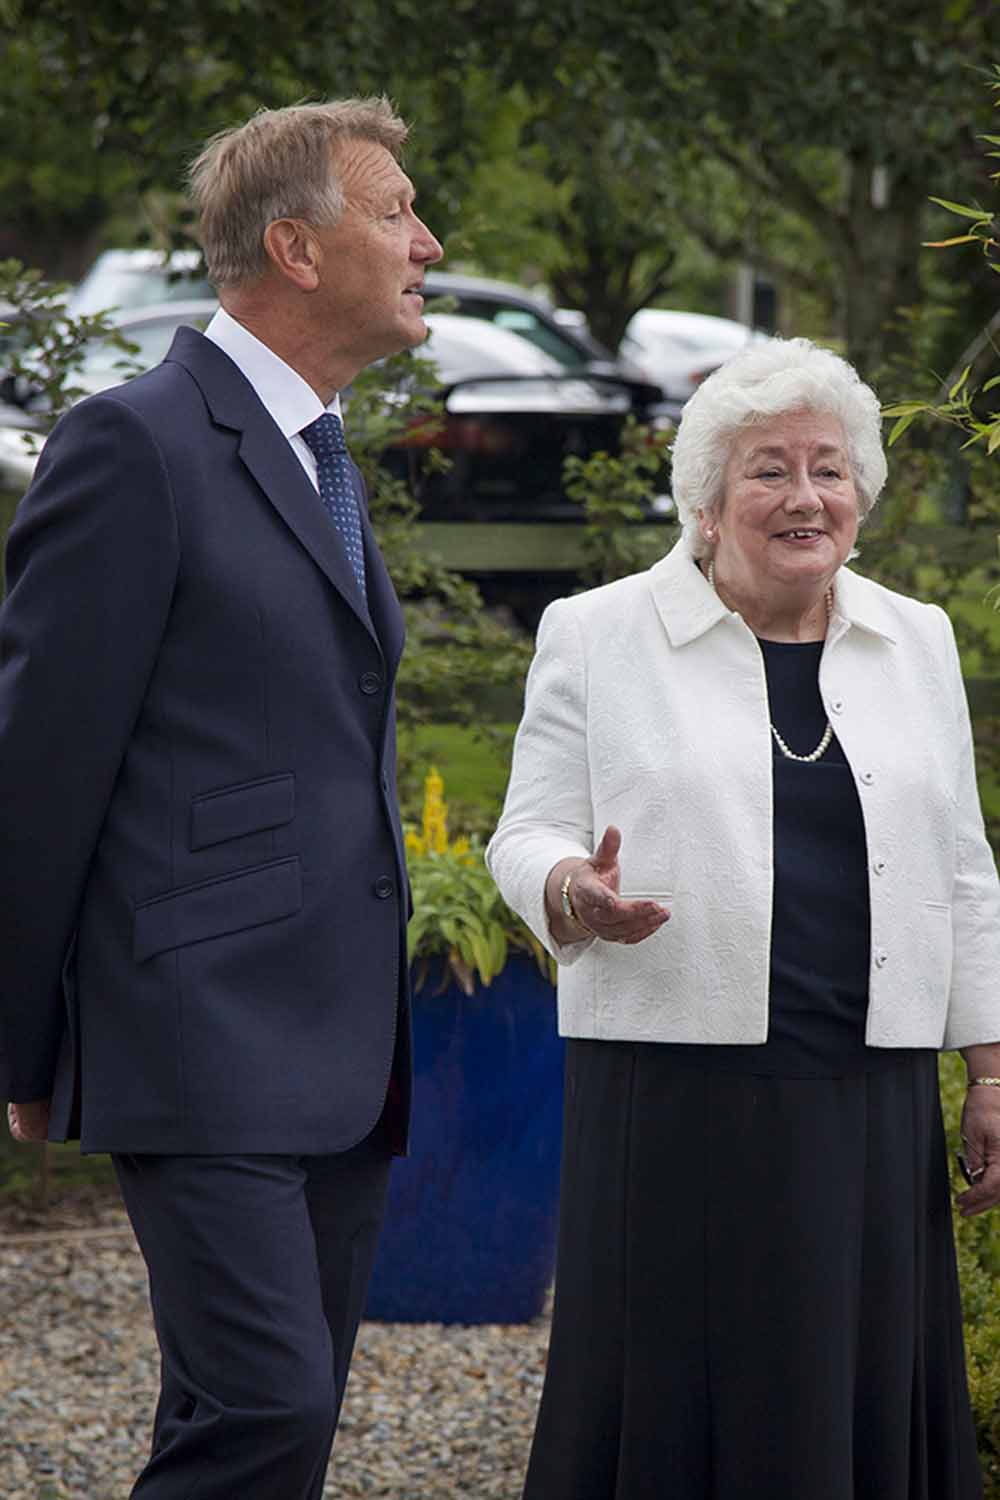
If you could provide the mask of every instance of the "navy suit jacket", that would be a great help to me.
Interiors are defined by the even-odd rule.
[[[337,534],[296,456],[241,373],[223,352],[195,331],[182,328],[162,366],[74,408],[56,425],[9,536],[7,597],[0,620],[0,1096],[20,1101],[53,1096],[52,1138],[80,1132],[83,1149],[131,1152],[337,1152],[364,1138],[380,1116],[395,1055],[404,1127],[409,1105],[409,1017],[405,944],[408,892],[396,800],[393,683],[403,641],[402,614],[368,523],[360,477],[368,588],[366,609]]]

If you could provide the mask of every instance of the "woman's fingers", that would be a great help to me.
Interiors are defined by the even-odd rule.
[[[647,899],[623,899],[617,895],[620,879],[619,853],[622,841],[620,829],[609,824],[592,856],[572,873],[571,892],[573,908],[581,922],[597,937],[608,942],[635,944],[654,934],[669,917],[669,911],[657,902]]]
[[[976,1179],[971,1187],[958,1198],[958,1208],[963,1217],[969,1217],[1000,1204],[1000,1090],[984,1086],[973,1086],[967,1093],[961,1125],[962,1139],[967,1162]]]
[[[964,1217],[970,1217],[1000,1204],[1000,1155],[994,1160],[987,1163],[982,1175],[973,1186],[959,1196],[957,1200],[960,1214]]]
[[[620,884],[620,867],[618,858],[622,840],[620,830],[613,825],[608,825],[597,847],[586,863],[604,886],[614,892],[618,891]]]
[[[572,885],[573,906],[580,920],[597,936],[605,941],[631,944],[641,941],[655,933],[669,918],[669,911],[658,903],[647,899],[621,899],[604,883],[596,872],[583,866],[574,875]]]

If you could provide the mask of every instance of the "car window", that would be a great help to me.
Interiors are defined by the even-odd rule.
[[[138,269],[123,267],[118,269],[101,268],[100,273],[88,276],[77,287],[70,300],[70,311],[75,316],[99,312],[114,307],[125,309],[143,307],[164,302],[187,300],[216,295],[204,277],[183,273],[171,273],[164,269]]]
[[[466,317],[458,314],[431,314],[427,318],[430,334],[429,341],[422,352],[436,362],[442,379],[449,381],[474,375],[499,374],[536,375],[560,375],[566,366],[538,346],[484,319]]]
[[[483,320],[517,335],[533,344],[568,368],[579,368],[587,363],[587,355],[550,323],[530,309],[489,300],[462,296],[459,300],[459,315]]]

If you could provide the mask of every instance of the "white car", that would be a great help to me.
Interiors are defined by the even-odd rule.
[[[199,252],[195,250],[175,251],[166,256],[153,249],[121,250],[115,249],[102,252],[86,274],[68,296],[68,310],[72,316],[104,312],[113,308],[123,311],[134,311],[144,307],[167,302],[214,298],[215,292],[204,276]]]
[[[618,354],[642,366],[650,378],[662,386],[668,399],[682,403],[688,399],[703,379],[727,359],[749,344],[767,340],[768,335],[734,320],[699,313],[645,307],[634,315],[628,324]]]

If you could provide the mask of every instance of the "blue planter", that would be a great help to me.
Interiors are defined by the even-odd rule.
[[[455,984],[436,995],[433,977],[414,999],[414,1092],[411,1155],[393,1165],[387,1215],[368,1296],[366,1317],[385,1321],[469,1323],[527,1322],[541,1313],[554,1268],[561,1133],[563,1044],[557,1034],[554,991],[530,957],[517,955],[490,986],[467,998]]]

